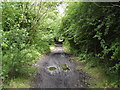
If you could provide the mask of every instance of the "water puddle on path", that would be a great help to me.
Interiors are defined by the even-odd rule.
[[[57,66],[53,65],[51,66],[49,66],[45,69],[51,74],[58,73],[59,69]]]
[[[56,67],[52,67],[54,66],[47,68],[48,71],[52,71],[56,70]]]
[[[61,69],[64,70],[70,70],[70,69],[67,64],[60,64]]]
[[[50,66],[49,66],[45,69],[52,74],[57,73],[63,71],[68,72],[66,71],[70,71],[70,69],[67,64],[61,64],[57,66],[54,65]]]

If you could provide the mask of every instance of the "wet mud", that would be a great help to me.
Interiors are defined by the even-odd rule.
[[[64,48],[60,45],[57,45],[54,50],[50,53],[46,55],[35,64],[34,66],[39,68],[40,69],[35,72],[35,75],[32,81],[32,87],[35,88],[84,88],[89,87],[89,84],[85,81],[90,78],[86,75],[85,72],[79,70],[79,71],[75,69],[75,65],[77,65],[72,61],[74,60],[69,58],[73,56],[71,55],[70,54],[63,51]]]

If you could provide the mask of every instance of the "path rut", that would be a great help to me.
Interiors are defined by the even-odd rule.
[[[35,64],[36,67],[40,67],[38,68],[40,69],[35,72],[36,73],[33,79],[33,82],[32,87],[37,88],[84,88],[88,87],[88,85],[90,84],[86,83],[86,79],[88,79],[88,77],[83,71],[79,71],[75,69],[75,64],[72,59],[69,58],[72,57],[70,54],[64,52],[63,49],[64,49],[61,45],[57,45],[59,46],[56,46],[54,50],[49,54],[45,56],[39,61]],[[51,68],[55,69],[53,70],[49,69]]]

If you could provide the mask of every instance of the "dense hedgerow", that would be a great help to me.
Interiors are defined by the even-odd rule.
[[[51,43],[52,44],[54,36],[49,32],[53,32],[53,29],[51,29],[50,25],[46,25],[45,21],[46,21],[49,19],[53,20],[52,18],[56,17],[55,16],[53,10],[54,12],[55,3],[40,2],[38,3],[19,2],[3,2],[2,5],[2,47],[2,66],[3,72],[1,73],[3,81],[5,81],[5,82],[9,79],[21,76],[29,75],[30,74],[29,71],[31,71],[31,62],[37,59],[40,53],[41,54],[46,53],[50,51],[49,47],[49,43]],[[52,15],[48,13],[52,13],[54,15]]]
[[[85,3],[81,2],[76,2],[74,3],[69,3],[68,7],[68,10],[66,10],[66,14],[63,18],[62,23],[63,21],[63,25],[61,27],[61,34],[69,41],[71,48],[73,52],[81,57],[81,59],[85,59],[88,63],[89,62],[91,61],[94,65],[98,65],[106,69],[106,73],[109,75],[114,76],[118,76],[120,75],[120,24],[120,8],[119,3],[116,2],[116,3],[111,2],[107,3],[103,2],[105,3],[98,2],[100,3],[89,2]],[[117,77],[117,81],[114,81],[119,85],[115,87],[120,87],[120,80],[118,80],[118,77]]]

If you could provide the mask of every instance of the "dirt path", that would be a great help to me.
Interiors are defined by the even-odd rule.
[[[77,88],[88,87],[88,83],[85,82],[89,77],[85,75],[86,74],[82,71],[77,71],[75,68],[75,64],[71,58],[70,60],[71,55],[67,53],[66,54],[63,50],[63,47],[62,47],[58,45],[51,53],[45,56],[39,61],[34,65],[40,68],[38,69],[40,70],[36,71],[36,74],[33,81],[34,83],[32,87],[39,88]]]

